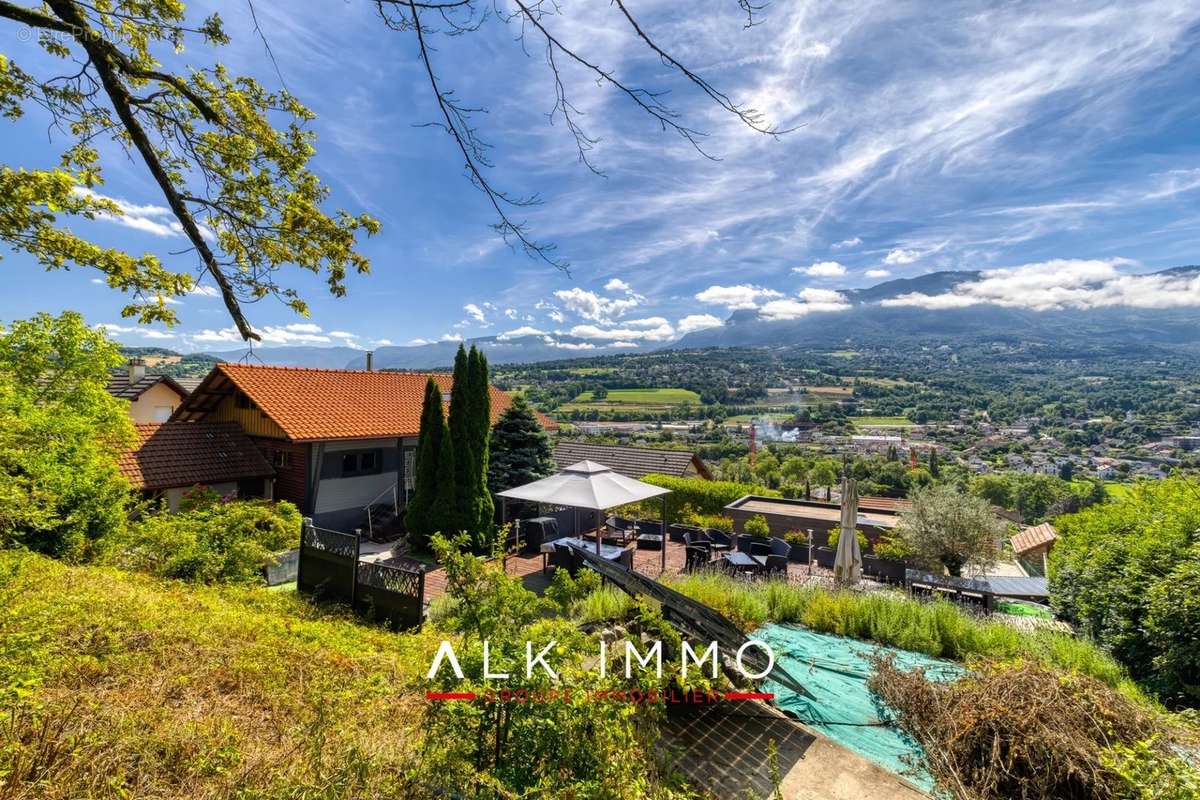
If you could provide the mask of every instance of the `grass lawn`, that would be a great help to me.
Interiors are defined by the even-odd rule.
[[[898,416],[862,416],[850,418],[850,421],[858,427],[911,427],[916,424],[904,417]]]
[[[594,407],[656,407],[700,404],[699,394],[693,391],[680,388],[651,388],[649,389],[609,389],[605,399],[594,399],[592,391],[584,392],[563,408],[582,405]]]

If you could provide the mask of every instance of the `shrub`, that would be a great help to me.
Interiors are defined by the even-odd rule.
[[[572,616],[581,623],[596,622],[606,622],[625,619],[629,617],[636,605],[632,597],[621,590],[611,586],[606,586],[590,593],[573,605]]]
[[[789,530],[784,535],[784,540],[793,545],[805,545],[808,543],[809,539],[807,532],[800,530]]]
[[[758,537],[770,537],[770,529],[767,520],[761,515],[754,515],[744,522],[743,529],[745,534]]]
[[[576,577],[572,577],[567,569],[556,569],[550,586],[546,588],[545,597],[552,602],[556,604],[563,613],[568,613],[575,604],[594,592],[600,589],[601,581],[599,575],[590,569],[580,570]]]
[[[726,481],[710,481],[697,478],[682,478],[653,473],[641,478],[645,482],[671,490],[671,494],[667,495],[667,508],[671,519],[680,519],[685,506],[700,514],[721,515],[729,504],[746,495],[757,495],[778,497],[781,493],[759,485]]]
[[[1193,484],[1183,478],[1136,484],[1123,498],[1056,519],[1060,537],[1050,555],[1049,570],[1051,601],[1056,610],[1111,652],[1136,678],[1155,690],[1164,703],[1176,707],[1200,705],[1197,674],[1197,621],[1200,617],[1196,588],[1200,586],[1200,547],[1194,538],[1200,525],[1200,499]]]
[[[726,516],[718,514],[703,514],[686,509],[682,515],[682,521],[688,524],[704,528],[709,528],[719,530],[727,533],[731,533],[733,529],[733,520]]]
[[[855,537],[859,545],[860,552],[865,553],[869,551],[870,547],[870,541],[866,535],[860,530],[855,529]],[[828,547],[836,549],[840,540],[841,529],[830,529],[828,536]]]
[[[253,582],[260,579],[263,568],[271,562],[275,553],[299,546],[301,515],[291,503],[254,500],[221,502],[212,491],[193,492],[177,514],[159,510],[145,516],[130,527],[127,533],[113,538],[106,547],[103,559],[108,563],[165,577],[201,583]]]
[[[891,532],[886,532],[874,546],[873,551],[875,555],[883,558],[897,560],[905,560],[910,554],[910,549],[905,541]]]

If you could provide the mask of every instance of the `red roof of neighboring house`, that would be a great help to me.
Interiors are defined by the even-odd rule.
[[[235,387],[247,396],[294,441],[309,441],[414,436],[419,433],[421,413],[427,379],[432,376],[444,393],[449,393],[453,383],[451,374],[441,374],[322,369],[223,363],[217,365],[201,384],[178,408],[172,418],[176,420],[202,420]],[[493,386],[490,391],[493,422],[511,405],[511,396]],[[537,414],[544,427],[557,428],[556,422]]]
[[[1046,522],[1038,525],[1024,528],[1010,539],[1015,553],[1022,554],[1039,547],[1051,544],[1058,538],[1056,530],[1050,523]]]
[[[114,372],[111,377],[107,387],[108,392],[116,397],[132,401],[136,400],[147,391],[160,383],[164,383],[174,391],[182,398],[187,396],[191,388],[184,385],[181,381],[170,376],[159,374],[147,374],[136,380],[131,380],[127,372]]]
[[[120,455],[119,468],[135,488],[155,490],[275,476],[274,470],[237,423],[191,423],[170,422],[159,424],[139,424],[135,426],[140,441],[136,448]]]

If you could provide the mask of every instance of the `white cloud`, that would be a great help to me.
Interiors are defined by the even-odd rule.
[[[560,324],[565,321],[565,315],[561,311],[557,310],[553,310],[546,315],[553,321]]]
[[[799,300],[789,298],[771,301],[763,305],[759,310],[759,314],[762,318],[770,320],[792,320],[814,313],[825,313],[848,310],[851,306],[842,293],[831,290],[812,288],[805,288],[798,293]]]
[[[418,337],[408,340],[408,345],[414,346],[418,346],[432,344],[432,340],[430,340]]]
[[[612,278],[604,286],[605,291],[614,292],[618,291],[628,293],[632,292],[630,285],[624,281],[618,278]]]
[[[100,285],[106,285],[106,280],[99,278],[92,278],[89,283]]]
[[[176,334],[154,328],[134,326],[124,326],[112,323],[99,323],[95,328],[104,332],[108,335],[117,334],[122,334],[157,340],[163,340],[176,338]]]
[[[191,296],[195,296],[216,297],[220,296],[219,290],[215,287],[207,285],[203,285],[197,284],[187,293]]]
[[[775,290],[748,284],[740,284],[732,286],[713,285],[695,295],[695,299],[703,303],[724,306],[730,309],[752,309],[757,307],[760,300],[765,300],[782,297],[782,293]]]
[[[884,264],[895,265],[903,265],[915,262],[921,257],[920,251],[910,249],[896,248],[889,251],[884,260]]]
[[[607,346],[614,348],[637,348],[641,346],[637,342],[629,341],[616,341]]]
[[[328,332],[328,336],[335,339],[343,340],[347,342],[358,338],[357,335],[346,331],[335,330]]]
[[[472,319],[481,324],[485,324],[487,321],[486,317],[482,309],[478,306],[472,303],[469,303],[463,306],[463,309]]]
[[[931,309],[959,308],[987,304],[1036,310],[1089,309],[1120,306],[1142,308],[1171,308],[1200,306],[1200,275],[1145,275],[1121,274],[1117,269],[1130,263],[1124,259],[1100,260],[1060,260],[985,271],[979,280],[958,284],[951,291],[936,295],[913,293],[881,301],[884,306],[910,306]]]
[[[579,343],[559,341],[548,335],[543,337],[543,341],[546,345],[561,349],[579,351],[592,350],[596,349],[596,345],[587,342]]]
[[[608,322],[622,316],[645,301],[645,297],[631,292],[624,298],[608,298],[578,287],[567,290],[555,291],[555,297],[559,299],[566,308],[576,313],[583,318],[599,322]]]
[[[446,342],[452,342],[463,341],[463,336],[459,333],[451,331],[444,334],[439,338],[439,341]]]
[[[806,268],[796,267],[792,271],[796,273],[805,274],[812,277],[819,277],[823,278],[844,276],[847,272],[847,269],[837,261],[824,261],[822,262],[817,262]]]
[[[531,326],[522,326],[512,330],[500,333],[496,338],[501,341],[506,341],[515,338],[534,335],[544,335],[545,331],[540,330]]]
[[[504,309],[504,314],[507,318],[512,319],[518,319],[518,313],[516,309],[510,307]]]
[[[394,344],[390,339],[385,338],[381,338],[373,341],[373,345],[378,347],[391,346]]]
[[[676,327],[680,334],[685,334],[696,331],[715,327],[719,327],[723,325],[723,321],[719,318],[710,314],[698,314],[686,316],[679,320]]]
[[[856,247],[862,244],[862,238],[855,236],[838,242],[831,245],[832,249],[840,250],[843,249]]]
[[[886,269],[870,269],[865,272],[865,275],[870,278],[881,278],[890,276],[891,272]]]
[[[332,340],[329,335],[323,334],[320,326],[310,323],[292,323],[284,326],[265,326],[253,329],[260,335],[262,344],[284,345],[301,344],[330,344]],[[219,330],[204,329],[190,336],[193,341],[203,343],[231,343],[238,344],[244,341],[236,327],[230,326]]]
[[[644,340],[649,341],[667,341],[675,337],[675,330],[664,317],[651,317],[649,318],[625,321],[622,327],[613,327],[603,328],[593,325],[578,325],[571,328],[569,332],[572,336],[587,339],[622,341]]]

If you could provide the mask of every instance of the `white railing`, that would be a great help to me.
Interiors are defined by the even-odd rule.
[[[386,487],[363,508],[367,515],[369,537],[373,539],[373,510],[380,500],[390,493],[392,497],[393,511],[394,515],[399,515],[398,494],[398,486],[396,482]]]

